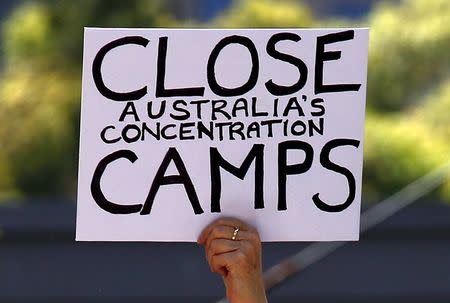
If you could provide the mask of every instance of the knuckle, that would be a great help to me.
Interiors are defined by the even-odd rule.
[[[217,226],[217,232],[222,235],[222,234],[226,233],[227,228],[225,227],[227,226],[219,225],[221,226]]]
[[[261,241],[258,233],[256,232],[251,232],[250,235],[250,239],[255,242],[260,243]]]
[[[252,227],[251,231],[252,233],[255,237],[255,238],[259,239],[259,234],[257,230],[257,229]]]
[[[258,258],[260,254],[260,248],[259,246],[255,246],[253,243],[247,242],[243,245],[242,250],[246,255],[248,259],[252,259],[253,260]]]
[[[218,247],[220,243],[219,239],[215,238],[216,239],[212,239],[209,246],[211,251],[212,250],[213,250]]]
[[[243,222],[238,219],[230,217],[223,217],[219,219],[218,222],[219,223],[222,225],[238,225],[243,226],[244,224]]]
[[[229,218],[225,217],[222,217],[220,218],[215,222],[219,225],[227,225],[225,224],[229,223]]]
[[[224,226],[220,225],[216,225],[213,229],[212,232],[212,236],[215,238],[219,237],[220,235],[224,233]]]
[[[253,244],[247,241],[245,241],[244,243],[243,241],[241,248],[242,246],[242,250],[245,254],[249,255],[247,254],[252,254],[254,251],[255,250],[253,245],[251,245]]]

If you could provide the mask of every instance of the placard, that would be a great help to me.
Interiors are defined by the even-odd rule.
[[[113,29],[85,28],[84,45],[76,238],[80,241],[195,241],[203,228],[214,219],[221,216],[237,217],[257,227],[263,241],[305,241],[358,240],[359,232],[368,41],[368,29],[241,29],[237,30],[197,29]]]

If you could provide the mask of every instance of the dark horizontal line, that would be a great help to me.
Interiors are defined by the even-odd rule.
[[[421,229],[405,228],[396,228],[371,231],[361,235],[360,241],[370,242],[371,241],[405,241],[428,240],[450,240],[450,227],[444,228],[425,228]],[[62,242],[66,243],[75,241],[75,230],[55,230],[51,229],[47,230],[43,229],[37,230],[8,230],[3,229],[1,238],[0,239],[0,245],[8,243],[25,242],[32,243],[36,242],[55,243]]]

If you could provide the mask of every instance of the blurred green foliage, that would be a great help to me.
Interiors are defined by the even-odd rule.
[[[392,116],[387,117],[381,114],[369,114],[366,119],[366,131],[364,147],[364,175],[363,182],[364,194],[372,200],[377,200],[388,194],[396,191],[436,168],[441,166],[449,161],[450,149],[449,140],[444,140],[444,137],[435,135],[429,125],[417,119],[411,119],[408,115]],[[438,193],[442,199],[450,202],[450,177],[440,189]]]
[[[83,36],[83,27],[90,26],[154,27],[174,24],[173,18],[163,11],[159,1],[123,1],[119,0],[107,1],[94,0],[90,1],[72,1],[68,0],[56,1],[41,1],[27,2],[16,10],[3,25],[3,46],[5,66],[0,79],[0,118],[3,122],[0,126],[0,141],[2,145],[0,152],[0,192],[28,195],[64,195],[74,196],[76,186],[81,78],[81,71]]]
[[[80,71],[81,65],[84,27],[147,27],[170,26],[174,24],[174,20],[168,14],[163,11],[160,1],[132,0],[128,1],[114,0],[107,1],[103,0],[76,1],[64,0],[41,0],[39,1],[27,2],[16,10],[3,26],[4,49],[7,63],[11,65],[42,65],[60,70],[72,68]]]
[[[422,104],[413,109],[411,113],[413,119],[418,119],[423,123],[429,125],[433,132],[449,141],[450,139],[450,79],[449,79],[435,90],[429,93]]]
[[[231,9],[204,26],[225,27],[271,27],[370,26],[370,36],[366,136],[365,140],[364,191],[366,195],[381,197],[394,191],[449,161],[450,143],[450,0],[427,0],[403,1],[398,4],[382,4],[375,8],[366,19],[357,21],[320,19],[314,16],[311,10],[297,1],[243,0],[235,2]],[[131,1],[112,0],[72,1],[41,0],[22,4],[2,26],[4,47],[4,67],[0,77],[0,143],[0,195],[22,194],[27,195],[58,195],[73,196],[75,191],[78,147],[78,125],[80,108],[82,40],[83,26],[135,27],[184,26],[169,15],[160,1],[135,0]],[[450,180],[441,189],[440,194],[442,199],[450,202]]]
[[[236,1],[234,6],[229,10],[212,22],[213,26],[230,28],[263,27],[310,27],[313,23],[313,17],[311,11],[305,6],[298,5],[298,2],[290,1],[255,0]]]
[[[368,105],[379,111],[396,111],[405,109],[423,101],[426,94],[435,89],[450,76],[450,0],[416,0],[403,2],[397,6],[384,4],[375,9],[369,17],[367,23],[370,27],[370,51],[369,62],[370,70],[368,74]]]

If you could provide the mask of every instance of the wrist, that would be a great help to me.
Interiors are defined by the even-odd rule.
[[[241,283],[234,281],[233,285],[226,285],[226,289],[227,297],[230,303],[267,303],[267,301],[264,284],[262,280],[258,281],[260,279],[252,281],[255,282],[250,284],[246,283]]]

